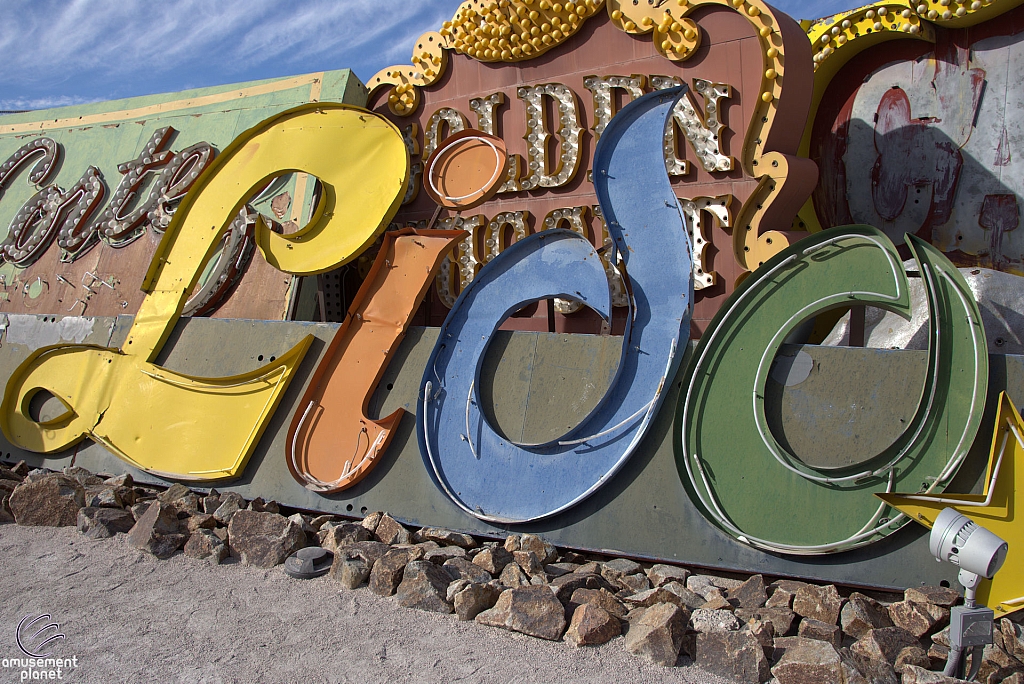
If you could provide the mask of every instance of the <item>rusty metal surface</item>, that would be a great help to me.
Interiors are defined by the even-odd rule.
[[[172,335],[161,363],[175,370],[196,373],[241,373],[262,365],[264,359],[287,350],[308,333],[317,337],[241,477],[216,487],[251,498],[261,496],[293,506],[357,517],[371,510],[387,510],[410,525],[440,525],[485,535],[503,536],[508,530],[536,532],[563,546],[599,550],[701,566],[891,588],[956,579],[953,566],[936,564],[928,553],[926,531],[907,528],[868,548],[821,558],[798,559],[760,552],[738,544],[710,524],[690,502],[675,465],[679,428],[676,411],[682,377],[675,378],[664,406],[635,457],[602,490],[570,511],[541,524],[509,527],[490,526],[459,511],[430,480],[417,448],[412,414],[403,417],[386,456],[368,477],[347,491],[325,497],[306,490],[290,476],[283,454],[288,424],[306,383],[338,326],[326,324],[183,318]],[[531,381],[542,392],[557,379],[561,366],[580,367],[588,359],[599,366],[603,359],[618,359],[619,338],[575,335],[569,344],[561,334],[512,333],[507,350],[520,349],[523,357],[495,361],[496,397],[528,395]],[[893,351],[800,346],[831,378],[819,386],[793,387],[805,393],[808,407],[826,403],[828,391],[841,378],[870,371],[884,378],[911,372],[906,366],[919,367],[921,352]],[[400,407],[415,413],[422,370],[436,340],[437,328],[411,328],[384,374],[370,405],[370,417],[389,414]],[[989,401],[977,444],[949,490],[959,492],[980,491],[998,390],[1006,387],[1015,402],[1024,397],[1024,357],[993,355],[990,361]],[[159,481],[127,466],[100,447],[86,442],[74,450],[48,458],[23,452],[0,439],[0,451],[5,461],[24,459],[31,464],[58,469],[73,462],[96,471],[131,472],[142,481]],[[40,322],[7,328],[27,331],[15,343],[6,336],[0,341],[0,373],[9,373],[28,355],[31,344],[51,339],[62,320]],[[132,319],[97,319],[84,342],[115,345],[122,342]],[[878,395],[876,411],[895,410],[909,399],[895,391]],[[499,425],[513,425],[519,404],[494,402]],[[825,415],[807,415],[808,425],[824,421]],[[867,410],[856,412],[856,418],[867,418]],[[800,427],[786,424],[787,435]]]

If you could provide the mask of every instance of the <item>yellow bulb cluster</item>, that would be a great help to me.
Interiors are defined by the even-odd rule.
[[[931,21],[948,21],[958,18],[963,18],[972,13],[977,12],[983,8],[992,4],[994,0],[925,0],[920,2],[914,2],[914,9],[918,15]]]
[[[931,40],[931,23],[941,23],[956,27],[968,26],[988,18],[992,11],[983,11],[998,5],[1006,5],[998,0],[902,0],[898,2],[888,2],[861,8],[816,21],[806,31],[815,49],[814,62],[816,70],[837,51],[859,38],[880,34],[903,35]]]
[[[699,46],[701,34],[695,23],[683,16],[695,5],[700,4],[700,0],[675,0],[674,5],[653,7],[648,4],[641,5],[617,0],[609,0],[608,7],[610,18],[619,28],[628,33],[638,35],[653,32],[653,41],[660,54],[674,61],[686,60]]]
[[[440,32],[454,50],[479,60],[512,62],[532,58],[563,42],[577,31],[585,19],[599,10],[604,0],[568,0],[564,2],[545,0],[470,0],[461,6],[452,20],[444,23]]]

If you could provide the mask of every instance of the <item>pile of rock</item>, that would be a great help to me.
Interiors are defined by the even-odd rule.
[[[307,545],[319,545],[335,554],[329,577],[346,589],[366,588],[380,596],[393,596],[401,606],[440,613],[549,640],[562,640],[575,647],[602,644],[621,636],[625,649],[658,665],[674,666],[683,654],[702,668],[736,682],[795,684],[816,682],[936,684],[958,681],[939,675],[948,653],[950,608],[959,598],[958,592],[942,587],[910,588],[902,597],[839,592],[838,588],[784,579],[768,582],[758,574],[744,580],[691,572],[681,567],[560,551],[538,536],[522,533],[498,542],[435,527],[411,531],[385,512],[370,513],[359,522],[284,510],[275,502],[247,501],[235,493],[198,494],[178,483],[165,490],[135,484],[129,475],[104,478],[77,467],[56,473],[18,466],[0,469],[0,520],[29,525],[74,525],[92,539],[126,532],[132,545],[162,559],[178,552],[220,564],[230,553],[243,563],[269,569]],[[977,682],[1024,684],[1024,629],[1014,620],[1004,618],[998,622],[994,644],[986,648]]]

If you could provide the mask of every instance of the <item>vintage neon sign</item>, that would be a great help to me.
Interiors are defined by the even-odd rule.
[[[68,191],[54,185],[44,186],[25,203],[17,213],[4,240],[0,244],[0,257],[20,268],[25,268],[37,261],[56,241],[61,251],[61,261],[75,261],[96,245],[101,238],[114,247],[123,247],[143,235],[148,224],[158,231],[166,229],[175,206],[193,185],[200,174],[211,162],[215,154],[214,148],[203,141],[176,153],[166,149],[175,131],[171,126],[156,130],[137,159],[119,165],[118,170],[123,176],[104,211],[99,212],[107,192],[100,170],[91,166]],[[8,185],[18,171],[35,158],[40,157],[28,180],[38,186],[43,184],[56,167],[61,154],[61,145],[52,139],[43,137],[30,141],[13,153],[0,168],[0,189]],[[151,173],[157,173],[158,177],[145,200],[139,196],[144,178]]]
[[[765,414],[765,388],[771,363],[787,335],[808,316],[857,303],[881,307],[910,318],[909,284],[896,249],[883,233],[868,226],[829,229],[807,238],[768,261],[733,293],[694,352],[682,411],[683,433],[679,467],[705,516],[737,540],[773,552],[810,555],[853,549],[887,536],[908,522],[869,495],[924,483],[926,493],[945,487],[966,457],[981,422],[988,379],[988,355],[980,311],[962,275],[938,250],[912,235],[907,239],[920,268],[929,303],[929,348],[926,378],[914,416],[891,446],[865,462],[834,468],[811,467],[789,452],[770,431]],[[777,483],[787,494],[772,505],[763,497],[765,483]]]
[[[156,474],[191,480],[213,480],[238,475],[246,462],[311,341],[310,336],[280,358],[250,373],[222,378],[197,378],[173,372],[154,363],[200,274],[247,198],[285,169],[315,174],[324,185],[323,197],[306,227],[289,235],[274,234],[261,219],[256,227],[256,242],[268,262],[284,272],[306,275],[331,269],[356,257],[377,237],[397,209],[408,174],[408,156],[398,131],[389,121],[364,110],[336,103],[296,107],[265,121],[238,137],[212,164],[176,212],[154,257],[142,287],[148,293],[120,350],[83,345],[59,345],[38,349],[10,376],[0,408],[0,426],[12,442],[35,452],[54,453],[90,436],[129,463]],[[63,415],[40,424],[31,414],[31,401],[41,391],[51,392],[67,409]],[[344,205],[344,221],[335,210]]]
[[[680,88],[653,93],[635,101],[608,125],[595,153],[595,189],[618,251],[623,254],[631,303],[617,375],[604,399],[582,423],[562,438],[546,444],[518,444],[497,432],[480,409],[479,378],[487,347],[501,323],[519,307],[554,295],[587,304],[607,320],[611,314],[611,295],[602,263],[589,241],[573,231],[549,230],[522,239],[496,257],[460,296],[440,332],[437,345],[428,359],[422,382],[422,409],[417,415],[417,431],[422,453],[442,490],[464,511],[485,521],[522,522],[555,515],[591,495],[624,465],[644,435],[663,398],[663,388],[679,366],[678,346],[688,335],[693,296],[690,248],[682,212],[668,180],[660,145],[667,118],[684,91]],[[659,257],[667,249],[680,257],[667,263]]]

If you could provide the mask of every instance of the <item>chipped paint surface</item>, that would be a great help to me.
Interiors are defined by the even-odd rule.
[[[76,317],[63,317],[58,321],[53,318],[28,315],[9,314],[5,316],[7,320],[6,334],[3,341],[7,343],[23,345],[33,348],[61,343],[70,343],[81,344],[93,333],[96,323],[96,318]],[[109,335],[110,329],[104,331]]]
[[[1024,187],[1024,162],[1017,153],[1024,140],[1016,122],[1024,111],[1024,92],[1016,75],[1024,61],[1024,34],[987,37],[972,43],[959,34],[946,35],[923,60],[897,60],[873,70],[837,123],[847,131],[847,140],[830,154],[828,176],[839,179],[845,192],[831,197],[833,221],[842,217],[847,200],[849,220],[877,226],[898,242],[906,232],[926,238],[960,265],[978,265],[1024,275],[1024,235],[1017,230]]]

